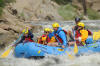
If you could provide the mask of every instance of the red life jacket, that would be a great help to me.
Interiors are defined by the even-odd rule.
[[[81,36],[81,35],[80,31],[76,30],[75,37],[76,38],[82,37]],[[76,44],[79,46],[83,46],[83,45],[80,41],[76,40]]]
[[[63,41],[57,34],[56,35],[55,33],[56,41],[58,40],[62,45]],[[63,32],[67,35],[67,31],[66,30],[62,30],[60,31],[65,31]],[[59,30],[58,34],[60,32]],[[68,36],[66,36],[66,37],[67,37]]]
[[[46,37],[46,41],[47,43],[51,41],[50,40],[49,36],[45,35],[40,36],[42,37]],[[43,43],[42,39],[39,39],[39,43],[42,44],[43,44]]]
[[[30,37],[25,37],[25,41],[34,42]]]

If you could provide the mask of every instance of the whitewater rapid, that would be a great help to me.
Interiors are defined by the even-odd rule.
[[[36,59],[31,59],[19,58],[15,58],[13,55],[13,49],[12,51],[9,56],[10,57],[4,58],[0,58],[0,66],[100,66],[100,53],[97,53],[89,55],[84,55],[77,57],[76,57],[73,59],[71,59],[67,56],[47,56],[43,59],[35,60]],[[97,21],[94,21],[90,22],[92,21],[88,22],[86,20],[85,24],[89,26],[90,30],[94,31],[98,31],[100,27],[99,28],[100,22],[100,21],[96,22]],[[64,21],[66,22],[61,23],[63,22],[60,22],[61,26],[65,29],[67,30],[71,29],[74,24],[71,22],[70,21],[68,22]],[[40,24],[37,23],[36,25],[41,25],[44,27],[42,28],[48,27],[52,28],[51,24],[53,23],[51,22],[47,23],[49,22],[43,22],[45,23],[38,23]],[[42,31],[44,30],[41,30],[40,33],[36,33],[35,36],[39,35],[44,32]],[[95,28],[93,27],[90,26],[95,26]]]
[[[76,58],[72,60],[67,57],[69,56],[48,56],[43,59],[37,60],[32,59],[18,58],[12,58],[0,59],[0,66],[100,66],[100,54],[96,53],[97,54],[88,55],[90,56],[85,55],[78,57],[76,57]]]

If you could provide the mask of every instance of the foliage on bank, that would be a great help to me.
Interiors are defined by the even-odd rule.
[[[63,17],[65,21],[66,20],[72,20],[77,16],[83,18],[84,16],[83,12],[79,12],[82,14],[78,14],[78,12],[77,12],[79,8],[77,6],[73,5],[72,6],[72,1],[74,0],[52,0],[54,1],[61,6],[60,7],[58,10],[59,15]],[[99,12],[96,11],[91,8],[87,8],[87,18],[92,20],[96,20],[100,19],[100,16]],[[82,2],[80,0],[77,1]]]

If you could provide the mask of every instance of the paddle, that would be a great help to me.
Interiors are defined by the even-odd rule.
[[[78,49],[75,38],[75,30],[74,32],[74,38],[75,42],[74,47],[74,54],[77,54],[78,53]]]
[[[93,35],[93,40],[97,40],[100,39],[100,31],[98,32],[94,32]]]
[[[9,54],[11,50],[14,46],[13,45],[17,43],[19,40],[19,38],[20,40],[24,33],[25,32],[23,32],[16,41],[16,42],[13,43],[10,47],[11,48],[9,48],[4,52],[3,53],[0,57],[1,58],[6,58]]]
[[[0,57],[1,58],[6,58],[9,54],[11,50],[13,47],[12,46],[6,50]]]
[[[74,54],[77,54],[78,52],[78,48],[76,43],[75,42],[74,49]]]
[[[68,51],[66,51],[67,54],[69,59],[74,59],[74,56],[68,53]],[[59,48],[58,51],[64,51],[64,49]]]
[[[70,59],[74,59],[74,56],[73,56],[66,51],[67,54]]]

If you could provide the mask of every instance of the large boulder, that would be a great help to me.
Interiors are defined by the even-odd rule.
[[[62,19],[61,15],[60,17],[57,11],[59,6],[60,5],[58,5],[54,2],[50,0],[16,0],[16,3],[15,4],[11,4],[11,6],[9,7],[15,8],[18,12],[20,17],[24,17],[22,18],[27,21],[32,20],[61,20]]]

